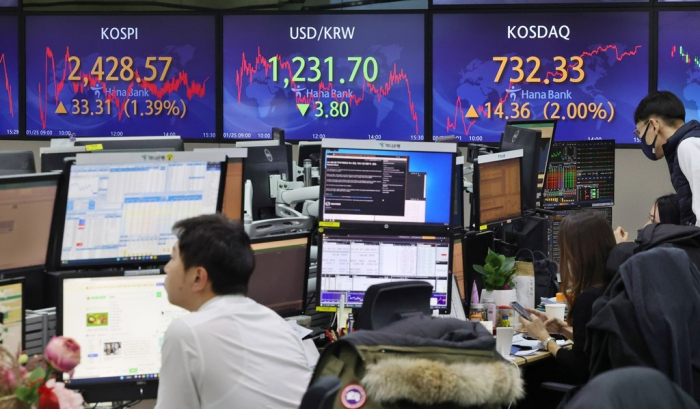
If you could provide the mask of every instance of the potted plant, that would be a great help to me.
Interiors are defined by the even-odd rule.
[[[516,273],[515,262],[515,257],[507,257],[490,249],[489,250],[483,266],[477,265],[473,265],[474,270],[483,276],[484,289],[481,294],[481,300],[488,298],[493,298],[498,306],[507,306],[513,301],[517,301],[516,293],[513,282]]]

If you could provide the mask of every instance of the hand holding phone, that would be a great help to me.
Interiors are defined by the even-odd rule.
[[[522,316],[522,317],[529,321],[531,321],[530,313],[525,310],[523,306],[516,301],[514,301],[509,304]]]

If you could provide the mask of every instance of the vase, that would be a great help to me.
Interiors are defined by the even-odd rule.
[[[486,289],[482,289],[481,296],[481,303],[485,299],[490,298],[494,299],[497,307],[506,306],[510,307],[510,303],[517,300],[516,289],[487,291]]]
[[[27,409],[27,406],[16,397],[12,395],[0,398],[0,409]]]

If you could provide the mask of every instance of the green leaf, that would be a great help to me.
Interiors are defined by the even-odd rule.
[[[473,269],[478,273],[483,275],[487,275],[488,274],[485,269],[481,266],[477,265],[472,265]]]
[[[41,367],[36,367],[29,375],[28,380],[31,382],[41,379],[44,379],[46,375],[45,370]]]
[[[494,267],[490,265],[485,265],[484,267],[487,272],[489,275],[493,275],[497,274],[496,272],[500,269]]]

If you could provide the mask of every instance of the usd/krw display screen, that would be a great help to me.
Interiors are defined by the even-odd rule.
[[[271,127],[284,128],[286,140],[319,140],[325,137],[359,139],[421,141],[424,136],[424,15],[419,14],[305,15],[225,16],[224,21],[224,139],[271,139]]]
[[[658,76],[658,89],[671,91],[680,98],[686,108],[686,120],[700,119],[700,38],[689,34],[688,28],[696,25],[700,16],[700,11],[664,11],[659,13]]]
[[[32,137],[178,135],[184,138],[214,138],[216,125],[215,24],[214,16],[122,16],[27,16],[26,61],[27,65],[26,94],[27,136]]]
[[[18,95],[19,91],[18,80],[18,18],[15,16],[0,16],[0,135],[19,135],[18,106]]]
[[[557,140],[581,140],[616,139],[616,143],[635,143],[633,135],[633,112],[637,104],[648,92],[649,76],[648,70],[649,16],[644,12],[591,12],[585,13],[469,14],[440,14],[434,16],[433,63],[433,132],[435,136],[456,135],[464,142],[498,142],[507,120],[558,119]]]

